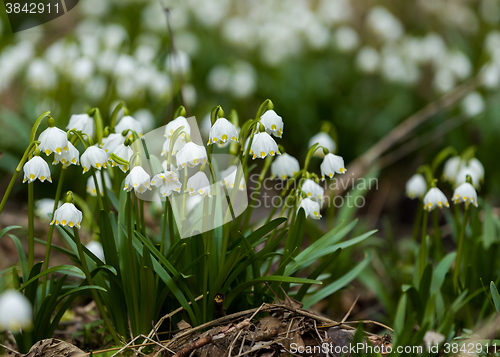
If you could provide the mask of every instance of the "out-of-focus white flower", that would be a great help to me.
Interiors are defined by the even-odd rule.
[[[207,83],[210,89],[217,93],[221,93],[225,91],[229,88],[232,76],[230,69],[225,65],[218,65],[213,67],[208,74],[207,79]]]
[[[107,137],[102,139],[102,147],[106,153],[111,153],[118,145],[123,144],[126,138],[120,132],[118,133],[112,133]]]
[[[123,144],[119,144],[113,151],[112,153],[118,157],[128,162],[129,162],[133,154],[133,150],[130,147]],[[121,165],[120,163],[119,168],[124,172],[128,171],[129,165]],[[111,162],[111,167],[114,167],[118,164],[111,158],[110,157],[109,162]]]
[[[433,81],[433,85],[435,89],[441,93],[446,93],[454,87],[456,83],[455,78],[451,70],[447,67],[443,67],[438,69],[434,76]]]
[[[420,58],[424,61],[428,61],[432,62],[436,64],[440,62],[444,56],[446,51],[446,44],[442,37],[438,34],[433,32],[429,32],[422,40],[421,45],[421,49]]]
[[[95,186],[95,182],[93,176],[90,176],[87,181],[86,190],[86,192],[95,197],[97,196],[97,191]],[[107,189],[112,190],[112,185],[111,181],[107,172],[104,172],[104,180],[106,188]],[[101,175],[96,175],[99,191],[101,196],[104,196],[104,194]]]
[[[304,209],[306,218],[310,216],[315,219],[319,219],[322,217],[320,213],[320,204],[317,202],[309,198],[305,198],[303,199],[302,199],[299,205],[298,209],[299,211],[302,207]]]
[[[370,46],[365,46],[359,50],[356,57],[356,64],[359,69],[363,72],[368,73],[373,73],[379,68],[380,56],[377,50]]]
[[[42,220],[47,222],[51,222],[50,221],[49,217],[52,215],[55,201],[54,199],[53,199],[46,198],[35,201],[35,214]],[[60,205],[59,203],[58,208]]]
[[[175,119],[171,121],[166,125],[165,130],[165,137],[170,138],[178,128],[183,127],[181,134],[180,135],[181,137],[185,137],[185,135],[183,132],[187,133],[189,135],[191,134],[191,130],[189,124],[184,116],[180,116]]]
[[[118,49],[128,38],[128,33],[126,29],[122,25],[116,24],[109,24],[105,29],[103,35],[102,33],[102,38],[105,44],[104,48],[109,48]]]
[[[475,91],[470,93],[464,97],[461,103],[462,109],[467,116],[472,117],[482,113],[485,107],[485,103],[483,98],[479,92]]]
[[[69,123],[66,127],[67,130],[71,130],[74,129],[81,132],[86,134],[90,137],[93,137],[95,130],[95,124],[93,118],[88,115],[89,114],[83,113],[85,114],[73,114],[70,119]]]
[[[53,152],[62,153],[63,150],[68,152],[68,146],[67,133],[64,131],[54,126],[55,127],[49,127],[42,132],[37,139],[41,142],[40,143],[39,149],[47,155],[49,155]]]
[[[228,169],[221,171],[220,175],[222,179],[222,183],[228,188],[234,188],[234,184],[236,179],[237,170],[237,166],[236,165],[232,165],[227,168]],[[242,175],[239,186],[238,187],[239,190],[244,190],[246,189],[245,182],[243,175]]]
[[[92,78],[94,71],[94,62],[88,58],[83,57],[78,59],[74,62],[72,66],[71,77],[77,82],[83,83],[87,82]]]
[[[124,116],[120,121],[115,127],[115,132],[117,133],[121,133],[125,130],[133,130],[139,135],[143,134],[143,129],[141,123],[137,120],[131,116]],[[128,138],[132,138],[132,134],[130,132]]]
[[[140,123],[144,132],[148,132],[152,130],[154,128],[155,124],[155,119],[153,113],[148,109],[144,108],[138,110],[134,113],[133,117],[137,119]]]
[[[238,141],[238,133],[236,127],[230,122],[225,118],[218,118],[210,130],[208,145],[216,143],[225,144],[229,140],[236,142]]]
[[[277,115],[277,113],[273,110],[268,110],[261,116],[260,121],[264,126],[266,130],[269,134],[272,134],[277,137],[281,138],[283,131],[283,121],[281,116]]]
[[[324,158],[322,164],[321,162],[320,168],[322,176],[322,180],[325,180],[325,175],[331,179],[335,173],[344,174],[346,171],[343,158],[341,156],[335,155],[329,152]]]
[[[481,73],[482,83],[486,88],[491,89],[497,89],[500,84],[500,70],[499,66],[495,63],[490,63],[486,65],[485,65]]]
[[[480,161],[476,158],[471,158],[468,163],[468,167],[475,171],[480,181],[484,180],[484,178],[485,172],[484,167]]]
[[[188,142],[176,155],[176,159],[177,165],[179,170],[187,166],[190,167],[194,167],[207,161],[207,153],[204,147],[196,144],[192,142]]]
[[[319,146],[325,147],[330,152],[335,152],[336,148],[336,144],[334,140],[326,133],[324,132],[320,132],[312,137],[309,141],[308,147],[309,146],[310,147],[319,142]],[[315,151],[314,156],[323,157],[325,156],[323,149],[320,147]]]
[[[55,225],[74,227],[81,228],[82,215],[81,211],[77,209],[73,203],[65,203],[55,211],[54,216],[50,224],[52,225],[57,224]]]
[[[358,47],[360,42],[359,37],[356,31],[352,27],[348,26],[339,27],[335,33],[335,42],[340,52],[350,52],[354,50]]]
[[[46,161],[39,156],[35,155],[35,156],[23,165],[24,176],[23,183],[27,181],[31,183],[37,179],[39,179],[42,183],[46,180],[52,183],[51,175],[49,167]]]
[[[413,199],[417,197],[422,198],[427,191],[427,184],[425,179],[422,175],[418,174],[414,174],[407,182],[406,185],[406,195],[411,198]]]
[[[148,173],[140,166],[136,166],[130,170],[130,173],[126,176],[124,190],[128,191],[135,190],[136,192],[143,193],[148,190],[151,190],[150,181],[150,177]]]
[[[204,197],[206,196],[211,197],[210,183],[205,173],[201,171],[199,171],[188,179],[185,191],[183,192],[188,192],[192,196],[198,194]]]
[[[233,64],[233,71],[229,85],[228,91],[233,97],[238,98],[245,98],[249,96],[255,92],[256,88],[256,79],[257,75],[255,70],[253,66],[246,62],[240,61]]]
[[[27,70],[26,76],[29,82],[35,89],[42,90],[49,90],[54,88],[57,84],[57,74],[53,66],[49,62],[39,58],[32,61]]]
[[[465,182],[456,188],[453,194],[453,200],[454,204],[457,204],[463,202],[467,205],[472,204],[477,207],[478,206],[477,199],[477,195],[476,191],[473,186],[469,183]]]
[[[281,154],[279,151],[277,143],[274,140],[266,131],[261,133],[255,133],[252,144],[249,153],[253,155],[252,158],[254,159],[257,157],[262,158],[262,159],[269,155],[269,156],[273,156]]]
[[[159,187],[159,190],[163,197],[170,196],[173,191],[180,192],[182,185],[178,178],[178,175],[173,171],[166,171],[166,172],[155,175],[151,181],[151,184],[154,186]]]
[[[191,69],[191,62],[188,54],[182,51],[176,51],[172,54],[169,54],[166,59],[166,67],[169,72],[174,76],[185,75],[189,73]]]
[[[434,187],[430,189],[424,197],[423,201],[424,205],[424,210],[431,211],[436,207],[443,208],[443,206],[449,207],[449,203],[448,200],[441,190],[435,187]]]
[[[367,23],[370,28],[383,40],[388,41],[393,41],[398,39],[404,34],[404,30],[403,26],[399,20],[386,8],[382,6],[374,6],[369,12],[367,16]]]
[[[0,330],[9,329],[13,331],[18,331],[23,328],[29,328],[32,324],[32,308],[27,298],[23,294],[16,290],[8,290],[0,294]]]
[[[100,242],[93,240],[86,244],[86,248],[91,252],[99,259],[103,262],[105,262],[105,258],[102,244]]]
[[[307,198],[309,198],[318,202],[322,205],[324,198],[324,188],[319,185],[312,180],[310,179],[306,179],[308,180],[305,180],[301,188],[302,191],[306,194]]]
[[[71,164],[75,165],[79,165],[80,161],[80,159],[79,161],[80,155],[78,149],[76,149],[72,143],[68,141],[68,151],[64,151],[61,153],[54,153],[54,158],[53,163],[54,165],[59,163],[60,162],[66,167],[71,165]]]
[[[186,143],[185,141],[185,137],[183,137],[179,136],[173,146],[172,150],[171,155],[175,155],[184,147]],[[167,154],[170,149],[171,138],[167,138],[169,139],[166,139],[163,145],[161,153],[161,156],[165,156]]]
[[[197,94],[195,86],[189,83],[187,83],[183,85],[182,90],[182,95],[184,100],[188,106],[193,106],[196,104],[197,98]]]
[[[460,156],[455,156],[450,158],[445,162],[443,170],[443,179],[452,183],[454,183],[457,174],[462,162]]]
[[[100,170],[107,167],[108,157],[107,153],[102,149],[94,145],[95,146],[89,146],[81,156],[81,164],[83,168],[83,173],[85,173],[92,167],[96,168],[96,169]]]
[[[457,79],[462,80],[468,78],[472,73],[473,68],[470,59],[463,53],[459,51],[453,51],[455,52],[448,53],[444,59],[444,63],[443,65],[447,68],[455,75]]]
[[[276,158],[271,165],[271,178],[279,178],[283,180],[289,177],[293,177],[297,173],[300,171],[300,166],[298,160],[290,155],[285,153]]]
[[[424,336],[424,343],[427,347],[428,351],[430,350],[430,347],[437,345],[445,341],[445,336],[439,333],[437,333],[433,331],[427,331]]]
[[[476,169],[467,165],[462,165],[458,171],[458,172],[455,178],[455,184],[457,185],[461,185],[461,184],[466,182],[467,176],[471,176],[472,185],[475,187],[479,187],[480,182],[480,178],[479,173]]]

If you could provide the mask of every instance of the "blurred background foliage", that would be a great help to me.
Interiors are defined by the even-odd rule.
[[[420,0],[412,2],[351,0],[275,1],[188,0],[184,1],[115,1],[81,0],[78,6],[67,14],[49,23],[12,35],[7,18],[2,10],[0,46],[0,118],[3,129],[0,133],[0,149],[5,153],[0,165],[2,171],[11,171],[27,143],[30,124],[41,111],[50,110],[63,127],[71,116],[97,105],[106,116],[118,100],[126,100],[132,114],[142,121],[145,131],[165,123],[182,99],[190,115],[194,115],[201,121],[215,105],[220,104],[226,109],[236,109],[242,118],[252,117],[257,104],[270,97],[287,125],[284,145],[292,155],[303,156],[309,138],[320,130],[322,121],[332,122],[337,133],[338,148],[348,163],[360,155],[408,116],[483,70],[482,86],[459,105],[437,115],[418,130],[424,139],[442,122],[460,115],[476,117],[425,146],[429,155],[450,144],[460,151],[472,144],[479,145],[478,157],[488,169],[487,190],[493,194],[500,193],[500,172],[495,166],[496,139],[500,133],[499,101],[497,88],[500,82],[500,2],[496,0]],[[425,156],[399,161],[407,178]]]

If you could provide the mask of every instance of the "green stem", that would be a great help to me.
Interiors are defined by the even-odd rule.
[[[168,209],[167,207],[168,203],[168,199],[165,199],[164,209],[163,218],[163,222],[161,235],[160,252],[162,256],[164,256],[165,244],[166,236],[167,216]]]
[[[52,246],[52,238],[55,225],[49,225],[49,229],[47,239],[45,257],[43,270],[47,270],[49,267],[50,254]],[[64,179],[64,175],[66,168],[62,165],[55,197],[54,207],[53,208],[52,216],[53,218],[56,210],[57,210],[59,201],[61,196],[63,183]],[[42,283],[42,299],[46,298],[46,293],[47,275],[44,275]]]
[[[25,163],[28,158],[32,153],[35,149],[36,145],[40,144],[39,143],[38,141],[35,141],[30,143],[30,144],[23,155],[13,175],[5,193],[0,204],[0,214],[1,214],[5,205],[14,185],[18,175],[21,170],[22,170]]]
[[[136,267],[134,254],[133,247],[133,232],[132,225],[134,222],[134,205],[132,197],[133,194],[130,192],[128,193],[127,212],[127,225],[128,237],[127,242],[128,246],[128,250],[129,268],[131,284],[132,288],[133,312],[135,316],[133,320],[136,326],[134,326],[135,330],[139,332],[138,320],[139,322],[139,311],[137,297],[137,288],[135,276],[136,273],[135,268]]]
[[[417,242],[420,225],[421,219],[422,221],[422,216],[424,211],[423,207],[423,203],[422,200],[419,200],[419,206],[416,213],[414,223],[412,234],[412,240],[416,242]]]
[[[433,241],[434,253],[434,257],[436,261],[440,261],[443,255],[443,250],[441,234],[439,224],[439,218],[438,211],[434,209],[433,214]]]
[[[105,210],[109,212],[110,208],[110,201],[108,195],[106,183],[104,173],[104,169],[101,169],[100,172],[101,179],[104,198],[103,207],[105,207]]]
[[[258,182],[258,186],[251,196],[251,200],[249,204],[249,206],[246,212],[246,215],[244,223],[243,228],[248,227],[253,210],[256,199],[255,197],[259,195],[264,180],[267,172],[273,160],[272,156],[267,156],[265,160],[264,165],[260,174]],[[239,186],[239,182],[235,182],[235,186],[236,190],[237,190]]]
[[[420,279],[422,278],[427,260],[427,244],[426,239],[427,233],[428,217],[429,213],[427,211],[423,216],[422,232],[421,239],[420,255],[419,260],[419,275]]]
[[[96,190],[98,203],[99,205],[100,210],[104,210],[104,207],[102,197],[101,195],[99,186],[95,170],[92,166],[91,168],[91,171],[93,178]],[[105,189],[105,184],[103,180],[102,185],[103,183],[103,189]]]
[[[34,265],[34,190],[33,183],[28,183],[28,269],[30,272]]]
[[[460,270],[463,252],[463,247],[465,238],[465,234],[469,213],[469,207],[465,206],[463,217],[458,244],[454,270],[453,279],[455,290],[458,291]]]
[[[141,223],[141,227],[142,233],[145,237],[146,235],[146,229],[144,213],[144,201],[142,200],[140,200],[140,209]]]
[[[101,314],[105,324],[111,335],[115,343],[121,344],[120,338],[118,336],[115,330],[101,301],[100,297],[95,289],[91,289],[91,293]],[[94,285],[92,277],[89,269],[87,263],[83,250],[78,231],[76,227],[72,230],[74,231],[75,241],[77,248],[83,271],[86,277],[87,281],[89,285]]]

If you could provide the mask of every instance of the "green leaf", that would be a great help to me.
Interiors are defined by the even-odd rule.
[[[0,239],[9,231],[15,229],[20,229],[23,227],[19,226],[9,226],[5,228],[0,231]]]
[[[405,323],[406,307],[407,299],[407,295],[403,294],[399,300],[394,321],[394,331],[396,335],[399,335],[403,331]]]
[[[29,275],[28,265],[25,251],[23,246],[20,240],[15,236],[11,234],[7,235],[12,239],[16,247],[21,267],[21,271],[23,279],[23,282],[27,282]],[[7,231],[18,227],[16,226],[12,226],[6,228],[0,232],[0,239],[4,236]]]
[[[437,266],[433,276],[431,287],[431,294],[437,293],[441,288],[445,279],[446,275],[448,272],[456,257],[456,252],[451,252],[442,259]]]
[[[233,300],[238,297],[244,291],[254,285],[263,283],[268,282],[285,283],[306,284],[322,284],[322,282],[320,281],[308,279],[290,277],[282,276],[265,276],[245,282],[239,285],[226,296],[226,302],[225,300],[226,307],[230,306]]]
[[[492,296],[493,301],[497,312],[499,312],[500,310],[500,295],[494,282],[492,281],[490,284],[490,288]]]
[[[100,232],[100,236],[105,258],[106,263],[118,269],[120,267],[117,247],[116,244],[114,234],[109,216],[108,216],[104,210],[101,210],[99,218]]]
[[[365,256],[364,260],[357,265],[350,271],[339,279],[335,281],[327,286],[319,290],[318,292],[304,300],[304,308],[307,309],[309,308],[317,302],[323,299],[336,292],[344,287],[357,277],[368,265],[371,261],[372,257],[372,251],[365,251]]]
[[[34,276],[30,275],[30,279],[19,289],[21,291],[26,288],[30,286],[33,282],[37,281],[39,278],[44,276],[55,272],[67,274],[71,276],[77,277],[85,280],[85,275],[78,267],[71,265],[60,265],[47,269],[40,273],[38,273]],[[40,264],[41,268],[42,261],[36,265]]]
[[[495,225],[495,220],[492,208],[488,203],[484,203],[484,215],[483,234],[481,238],[485,250],[489,249],[491,245],[497,241],[496,233],[497,233]]]

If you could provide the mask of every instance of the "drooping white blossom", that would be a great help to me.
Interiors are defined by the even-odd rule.
[[[126,176],[124,190],[128,191],[134,190],[139,193],[143,193],[151,189],[150,181],[150,177],[148,173],[140,166],[136,166],[131,169],[128,175]]]
[[[170,138],[178,128],[183,127],[182,131],[190,135],[191,134],[191,130],[189,124],[187,120],[184,116],[179,116],[173,120],[168,123],[165,127],[165,137]],[[179,136],[185,137],[184,133],[180,133],[182,134]]]
[[[300,201],[300,203],[298,208],[299,210],[302,208],[304,209],[306,217],[310,216],[315,219],[319,219],[322,217],[320,211],[320,204],[317,202],[309,198],[305,198]]]
[[[477,207],[478,206],[477,199],[477,194],[475,189],[470,183],[466,182],[464,182],[455,189],[454,191],[452,201],[453,199],[454,204],[457,204],[463,202],[467,205],[472,204]]]
[[[426,194],[427,190],[427,184],[425,178],[420,174],[415,174],[407,181],[406,186],[406,195],[411,198],[413,199],[417,197],[421,198]]]
[[[163,197],[166,197],[171,195],[173,191],[180,192],[182,185],[178,178],[178,175],[173,171],[166,171],[166,172],[155,175],[151,181],[152,185],[159,188],[159,190]]]
[[[236,127],[230,122],[225,118],[218,118],[210,130],[208,145],[216,143],[221,144],[225,144],[229,140],[234,142],[238,142],[238,133]]]
[[[322,180],[325,180],[325,176],[331,178],[333,177],[335,173],[343,174],[347,171],[345,167],[343,158],[341,156],[335,155],[329,152],[324,158],[320,166],[321,173],[322,177]]]
[[[283,133],[283,122],[282,117],[277,114],[274,110],[268,110],[260,117],[260,122],[264,125],[266,132],[270,133],[277,137],[281,138]]]
[[[64,151],[61,153],[54,153],[54,158],[53,163],[54,165],[59,163],[60,162],[65,166],[67,167],[73,164],[74,165],[79,165],[80,163],[80,155],[78,150],[74,146],[71,142],[68,142],[68,151]]]
[[[81,132],[86,134],[90,137],[93,137],[95,130],[95,123],[92,117],[85,113],[83,114],[73,114],[70,118],[68,125],[66,127],[67,130],[71,130],[74,129]]]
[[[279,178],[283,180],[287,178],[291,178],[300,171],[300,166],[298,160],[290,155],[285,153],[276,158],[271,165],[271,178]]]
[[[86,173],[92,167],[96,168],[96,169],[100,170],[107,167],[108,160],[108,156],[106,152],[102,149],[94,145],[95,146],[89,146],[81,156],[81,164],[83,168],[83,173]]]
[[[431,211],[437,207],[441,208],[445,207],[449,207],[449,203],[448,200],[441,190],[436,187],[434,187],[430,189],[424,197],[423,201],[424,205],[424,209],[430,212]]]
[[[24,175],[23,183],[27,181],[31,183],[37,179],[38,179],[42,182],[46,181],[52,182],[51,175],[49,167],[47,163],[44,159],[37,155],[33,156],[28,162],[27,161],[23,167]]]
[[[198,194],[204,197],[208,195],[208,198],[212,196],[211,194],[210,183],[205,173],[201,171],[199,171],[188,179],[184,193],[185,192],[189,193],[192,196]]]
[[[13,331],[18,331],[23,328],[29,328],[32,324],[32,308],[29,301],[23,294],[16,290],[8,290],[0,294],[0,330],[9,329]]]
[[[37,139],[41,142],[40,143],[39,149],[47,155],[50,155],[52,152],[61,153],[64,151],[68,151],[68,146],[67,133],[64,131],[54,126],[55,127],[49,127],[42,132]]]
[[[275,156],[276,154],[280,155],[279,149],[277,144],[271,136],[266,132],[260,133],[255,133],[252,144],[249,152],[252,156],[253,159],[257,158],[264,158],[267,156]]]
[[[326,148],[329,152],[335,152],[336,148],[336,144],[334,140],[330,137],[330,135],[324,132],[319,132],[319,133],[313,136],[309,141],[308,147],[310,147],[317,143],[321,146]],[[325,156],[323,149],[320,147],[315,151],[314,156],[323,157]]]
[[[317,183],[310,179],[306,179],[303,184],[301,188],[302,191],[306,194],[307,198],[309,198],[318,202],[322,205],[324,198],[324,188],[317,184]]]
[[[183,168],[187,166],[190,167],[194,167],[207,161],[207,154],[206,149],[202,146],[198,145],[193,142],[189,142],[176,154],[176,158],[178,169]]]
[[[50,224],[53,225],[68,226],[72,228],[74,227],[81,228],[82,215],[81,211],[77,209],[73,203],[65,203],[55,211],[54,216]]]

